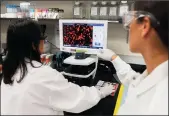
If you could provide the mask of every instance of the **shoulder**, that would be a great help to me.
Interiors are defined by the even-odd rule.
[[[161,90],[162,93],[165,94],[168,93],[168,76],[167,76],[157,85],[157,89],[160,90]],[[167,95],[168,95],[169,94],[167,94]]]
[[[32,62],[33,66],[30,64],[27,65],[29,69],[30,67],[32,69],[31,72],[32,73],[41,75],[45,74],[49,74],[53,73],[51,74],[55,73],[58,74],[59,72],[57,70],[53,69],[49,66],[42,65],[42,64],[36,61],[34,61]]]
[[[57,70],[53,69],[49,66],[42,66],[38,68],[34,68],[32,72],[32,74],[34,74],[42,77],[45,76],[51,77],[52,76],[56,76],[60,74]]]
[[[61,81],[65,79],[64,78],[62,74],[56,70],[51,68],[50,66],[42,66],[38,68],[33,68],[31,72],[30,71],[28,75],[29,77],[26,82],[30,84],[29,89],[36,91],[41,91],[41,90],[45,91],[49,91],[53,88],[57,88],[55,87],[57,83],[63,82]]]
[[[153,104],[154,109],[153,110],[151,110],[157,114],[161,114],[165,115],[168,114],[168,77],[167,77],[164,79],[157,85],[156,90],[156,95],[153,97],[156,98],[154,102],[154,106]]]
[[[29,69],[31,70],[28,70],[29,76],[33,77],[33,80],[39,80],[37,81],[42,80],[50,80],[48,81],[52,80],[55,80],[61,75],[60,72],[56,71],[58,70],[53,69],[49,66],[45,66],[40,64],[41,63],[35,62],[33,62],[33,66],[35,67],[32,67],[29,63],[28,68]]]
[[[161,82],[160,81],[158,85],[157,83],[156,89],[156,93],[157,99],[160,99],[160,101],[165,103],[166,101],[167,99],[168,101],[168,77],[165,77]],[[167,103],[168,103],[168,102],[167,101]]]

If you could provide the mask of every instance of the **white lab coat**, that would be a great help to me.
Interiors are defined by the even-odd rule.
[[[97,104],[100,100],[101,99],[101,95],[99,91],[94,87],[80,87],[76,84],[70,83],[58,72],[50,67],[46,66],[43,66],[39,68],[34,68],[29,64],[27,64],[28,69],[28,73],[20,84],[15,81],[18,80],[20,76],[20,71],[17,72],[14,76],[14,80],[15,80],[12,86],[10,85],[5,85],[2,80],[1,89],[1,114],[4,115],[59,115],[63,114],[63,110],[64,111],[75,113],[79,113],[92,107]],[[32,63],[36,66],[40,66],[41,64],[35,61]]]
[[[118,115],[168,115],[168,61],[166,61],[157,67],[148,75],[147,71],[146,71],[142,74],[137,73],[131,69],[130,65],[127,64],[118,57],[111,63],[113,63],[115,67],[120,80],[125,85],[129,86],[129,87],[126,99],[125,98],[125,103],[121,106],[118,112]]]

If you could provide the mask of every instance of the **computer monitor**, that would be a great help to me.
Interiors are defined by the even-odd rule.
[[[97,54],[100,49],[106,49],[107,47],[107,29],[108,21],[106,20],[61,20],[60,19],[59,24],[60,46],[60,50],[63,51],[68,52],[75,53],[76,50],[85,50],[86,52],[86,54]]]

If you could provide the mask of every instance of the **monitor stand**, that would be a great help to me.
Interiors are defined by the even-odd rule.
[[[96,62],[97,60],[96,56],[89,56],[83,59],[77,59],[75,55],[73,55],[65,59],[63,63],[73,65],[87,66],[91,65],[91,64]]]
[[[92,55],[84,59],[75,59],[75,55],[73,55],[71,56],[66,59],[65,59],[63,63],[71,65],[87,66],[88,66],[94,63],[95,63],[95,68],[90,74],[86,75],[81,75],[75,74],[67,73],[63,71],[62,74],[73,77],[82,78],[89,78],[92,74],[93,78],[92,76],[93,80],[95,76],[97,70],[98,58],[97,56]]]
[[[79,53],[75,53],[75,59],[83,60],[91,56],[88,54],[83,53],[85,52],[81,52]]]

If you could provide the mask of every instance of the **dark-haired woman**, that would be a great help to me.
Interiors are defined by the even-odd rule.
[[[109,95],[113,92],[113,85],[107,85],[99,90],[94,87],[81,87],[75,84],[69,82],[58,72],[50,67],[46,66],[42,66],[40,62],[40,55],[43,51],[43,45],[44,39],[41,35],[40,26],[35,22],[31,20],[27,19],[23,19],[9,25],[7,32],[7,51],[8,49],[7,55],[3,63],[3,75],[1,87],[1,114],[4,115],[59,115],[63,115],[63,111],[71,112],[74,113],[78,113],[88,109],[92,107],[98,103],[101,99]]]

